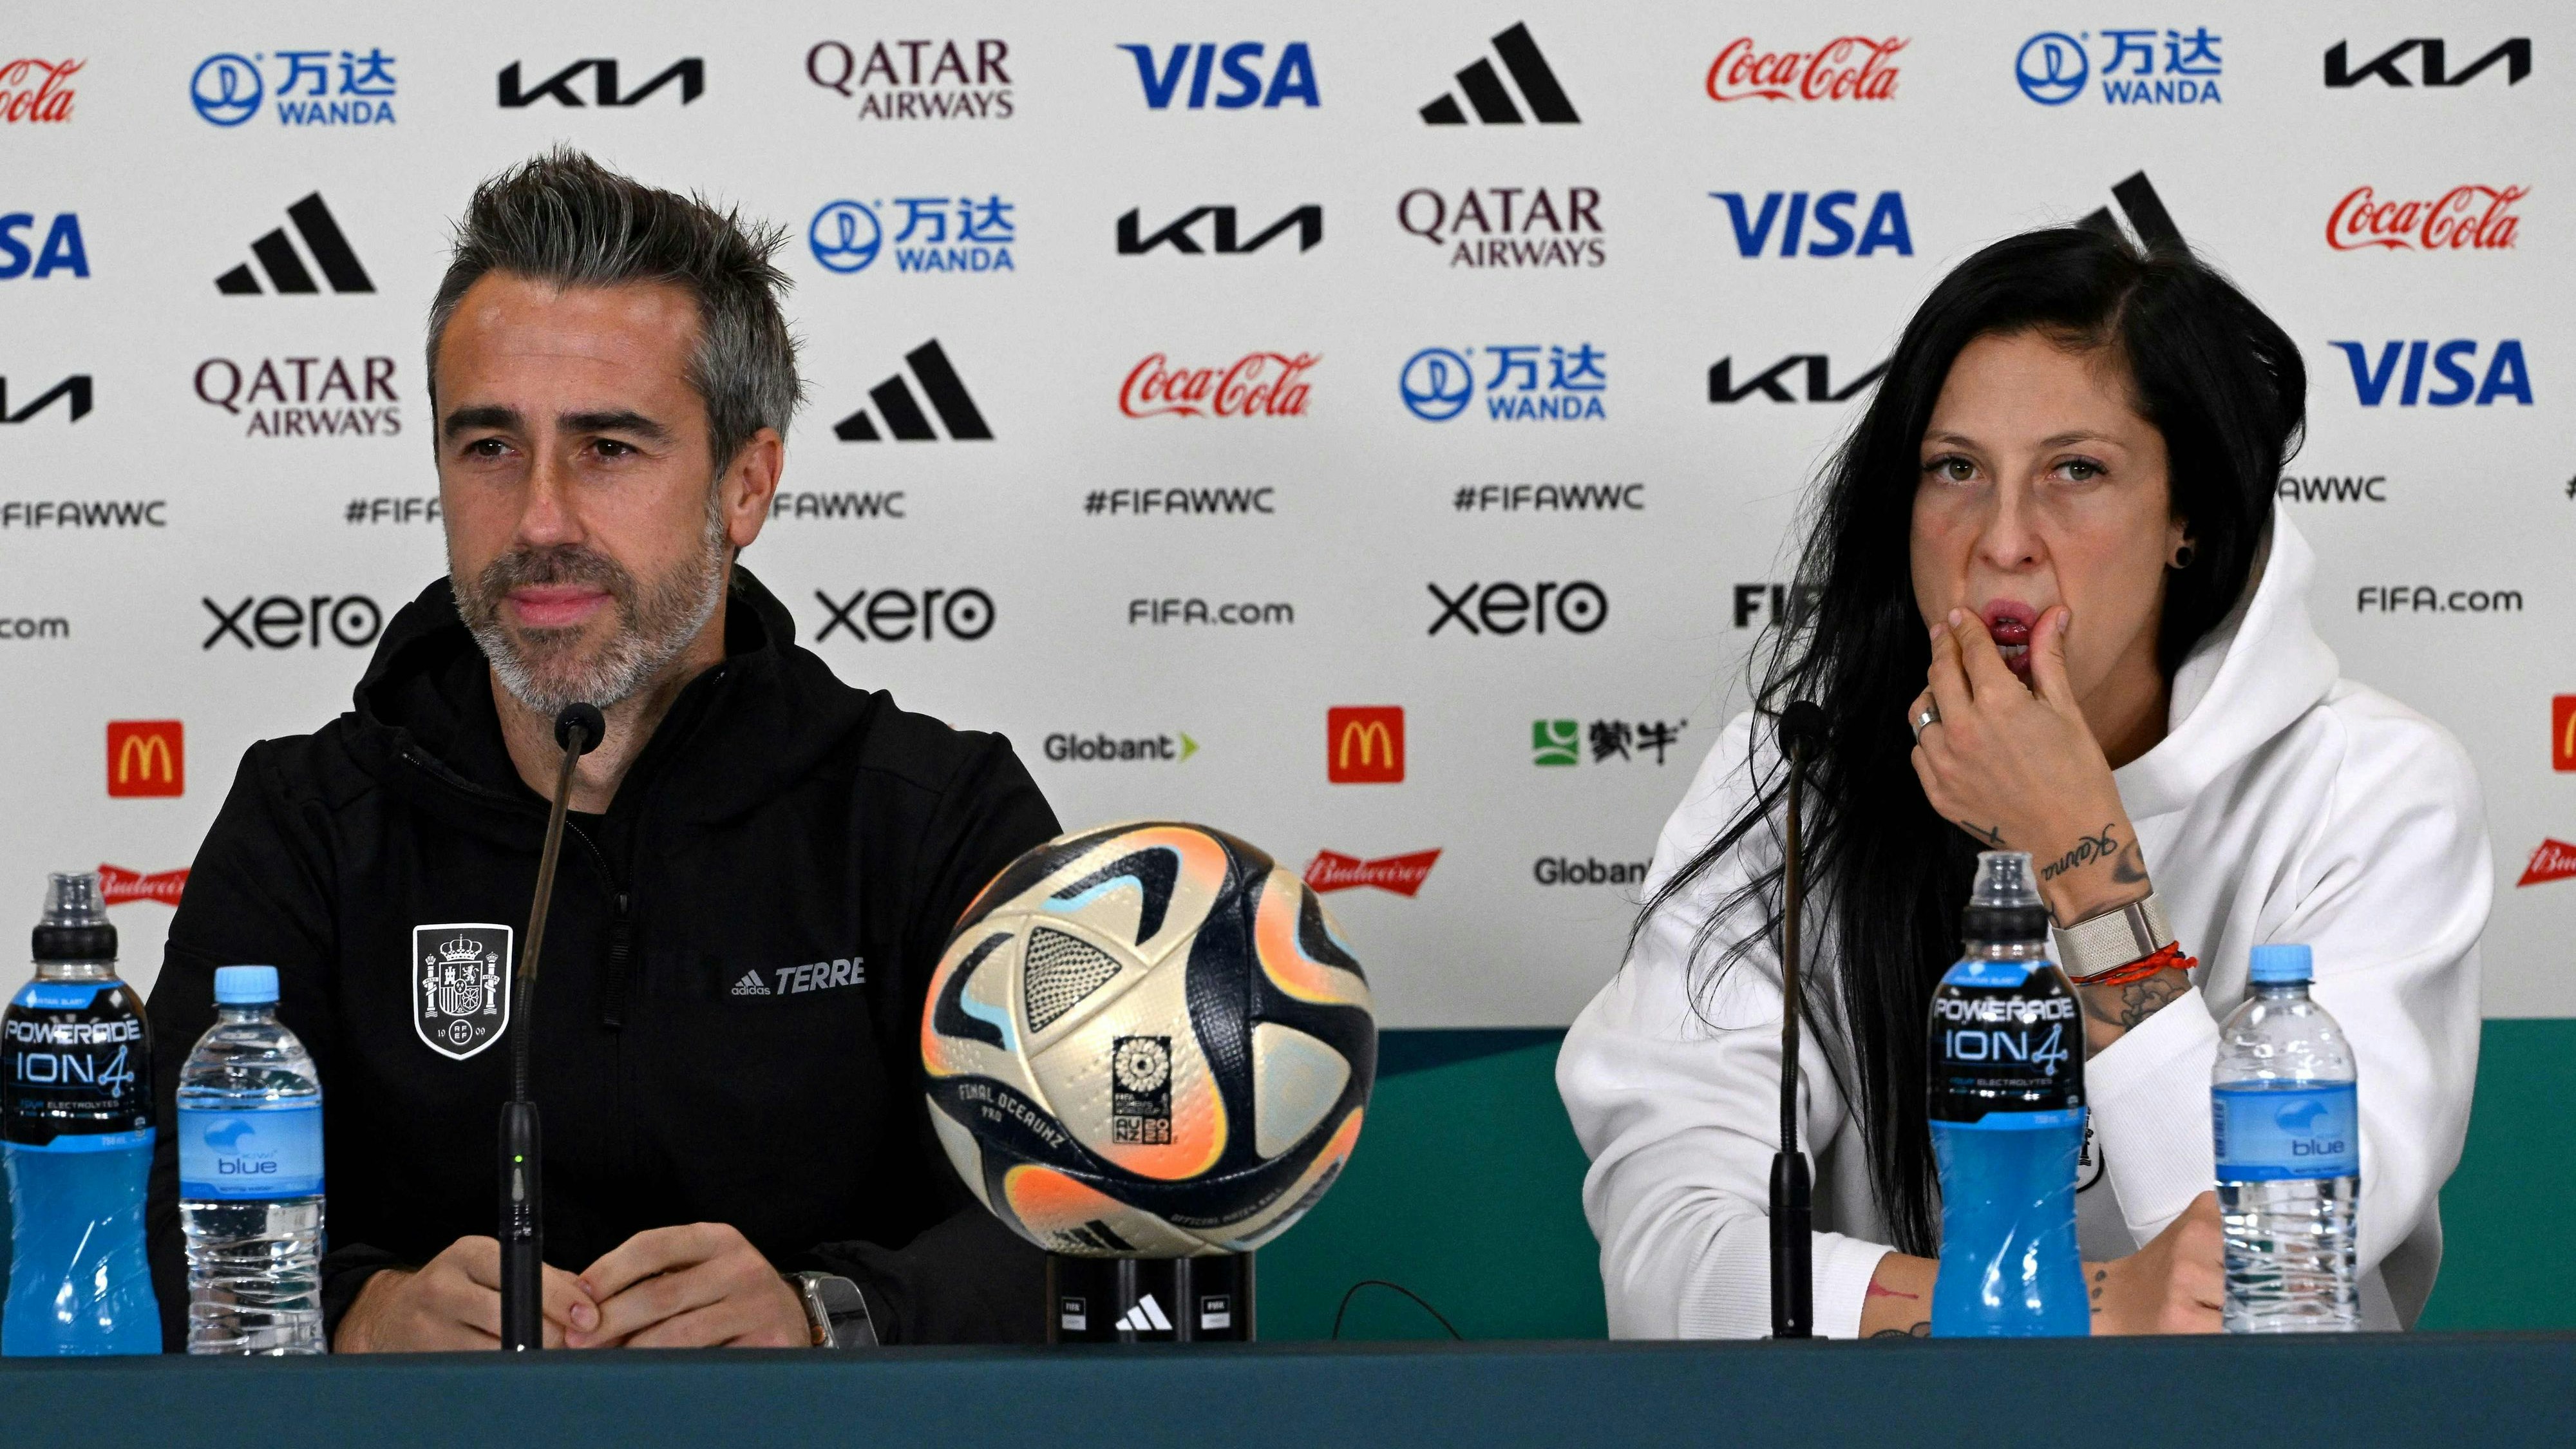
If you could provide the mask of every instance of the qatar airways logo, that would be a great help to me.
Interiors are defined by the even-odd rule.
[[[1707,71],[1705,87],[1710,100],[1721,102],[1760,99],[1885,101],[1894,98],[1900,71],[1889,59],[1909,43],[1907,39],[1848,35],[1829,41],[1813,51],[1763,52],[1750,37],[1739,37],[1723,46]]]
[[[1132,419],[1169,415],[1228,418],[1306,416],[1311,386],[1305,374],[1321,360],[1316,353],[1251,352],[1229,365],[1202,367],[1177,366],[1161,352],[1148,355],[1130,371],[1120,391],[1120,410]]]
[[[2433,200],[2384,200],[2368,185],[2355,188],[2336,205],[2325,228],[2329,246],[2338,250],[2380,249],[2437,251],[2510,249],[2515,246],[2520,218],[2512,214],[2513,206],[2528,194],[2528,186],[2457,185]]]

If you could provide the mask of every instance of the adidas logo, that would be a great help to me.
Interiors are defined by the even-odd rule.
[[[1119,1320],[1115,1327],[1120,1331],[1145,1332],[1171,1332],[1173,1325],[1150,1292],[1144,1297]]]
[[[905,360],[951,440],[989,440],[994,436],[935,338],[906,354]],[[888,433],[898,441],[935,441],[940,439],[901,372],[870,389],[868,394]],[[836,436],[846,442],[874,442],[882,439],[876,419],[864,408],[843,419],[833,427]]]
[[[375,288],[317,191],[288,208],[288,216],[334,293],[372,293]],[[274,291],[281,294],[314,294],[320,290],[282,227],[272,230],[252,243],[251,250]],[[215,280],[220,293],[228,295],[260,295],[263,290],[248,263],[229,270]]]
[[[730,988],[730,994],[737,997],[748,996],[765,996],[773,994],[771,990],[762,980],[757,970],[748,972]]]
[[[7,380],[0,377],[0,424],[20,424],[44,410],[58,398],[68,398],[69,422],[76,422],[92,410],[92,376],[77,373],[66,378],[13,413],[8,409]]]
[[[2184,245],[2182,234],[2152,187],[2145,173],[2141,170],[2113,186],[2114,200],[2138,242],[2146,249],[2178,248]],[[2083,218],[2080,225],[2117,236],[2121,231],[2109,207],[2096,210]]]
[[[1517,23],[1492,38],[1493,49],[1511,75],[1530,114],[1542,124],[1577,124],[1580,119],[1524,23]],[[1523,124],[1524,116],[1488,59],[1480,59],[1456,74],[1458,87],[1482,124]],[[1444,94],[1420,110],[1425,123],[1434,125],[1461,125],[1467,122],[1455,94]]]

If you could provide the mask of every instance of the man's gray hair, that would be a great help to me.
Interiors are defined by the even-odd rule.
[[[770,260],[789,237],[785,227],[742,219],[738,211],[721,211],[705,200],[643,185],[565,145],[482,182],[454,233],[452,259],[430,310],[428,348],[433,404],[437,353],[443,332],[466,290],[494,270],[567,288],[663,282],[685,289],[695,301],[701,328],[686,373],[707,411],[713,466],[721,471],[761,427],[784,434],[801,396],[795,342],[786,325],[779,296],[792,282]]]

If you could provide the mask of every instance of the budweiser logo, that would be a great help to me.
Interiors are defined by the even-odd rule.
[[[2521,878],[2517,882],[2517,887],[2525,887],[2576,876],[2576,845],[2554,839],[2544,839],[2540,846],[2534,851]]]
[[[98,867],[104,904],[114,905],[141,900],[156,900],[174,907],[179,904],[189,871],[185,868],[149,874],[134,871],[113,865],[103,864]]]
[[[1302,376],[1321,359],[1313,353],[1252,352],[1225,368],[1176,368],[1159,352],[1144,358],[1128,375],[1120,393],[1120,407],[1127,416],[1140,418],[1168,414],[1227,417],[1304,416],[1311,388]]]
[[[33,58],[19,58],[0,63],[0,122],[61,122],[69,120],[76,93],[67,81],[86,64],[80,60],[49,61]]]
[[[1326,892],[1369,886],[1407,897],[1415,897],[1442,851],[1435,849],[1368,861],[1331,851],[1320,851],[1304,870],[1304,881],[1313,891]]]
[[[1762,53],[1747,36],[1731,41],[1718,53],[1707,74],[1706,87],[1710,99],[1724,103],[1751,98],[1815,100],[1892,100],[1900,72],[1888,59],[1908,44],[1906,39],[1843,36],[1811,52]]]
[[[2365,184],[2346,195],[2333,209],[2326,231],[2329,246],[2339,250],[2375,248],[2412,250],[2503,249],[2514,245],[2520,219],[2510,213],[2514,204],[2529,193],[2526,186],[2457,185],[2433,201],[2382,201]]]

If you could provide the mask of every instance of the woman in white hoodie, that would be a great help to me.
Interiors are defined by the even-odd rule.
[[[2064,227],[1997,242],[1942,280],[1909,324],[1864,416],[1824,473],[1799,574],[1812,608],[1767,644],[1758,704],[1724,731],[1662,833],[1627,962],[1568,1032],[1557,1081],[1592,1165],[1584,1188],[1616,1337],[1758,1336],[1768,1330],[1767,1177],[1778,1125],[1781,766],[1771,717],[1791,699],[1815,699],[1830,722],[1806,795],[1808,1017],[1818,1047],[1799,1061],[1804,1147],[1818,1167],[1813,1313],[1824,1336],[1925,1332],[1937,1251],[1937,1185],[1926,1120],[1927,1003],[1960,946],[1956,926],[1979,848],[2030,851],[2058,928],[2058,954],[2085,1001],[2091,1136],[2079,1176],[2078,1229],[2097,1332],[2216,1331],[2221,1290],[2208,1089],[2220,1021],[2247,995],[2248,949],[2275,940],[2314,947],[2314,997],[2344,1026],[2359,1062],[2362,1182],[2358,1219],[2364,1326],[2410,1326],[2430,1291],[2441,1248],[2436,1194],[2456,1163],[2468,1120],[2480,1022],[2477,953],[2493,890],[2478,785],[2462,750],[2439,726],[2340,674],[2305,613],[2314,557],[2272,499],[2301,432],[2306,378],[2294,342],[2225,280],[2179,249],[2143,255],[2108,233]]]

